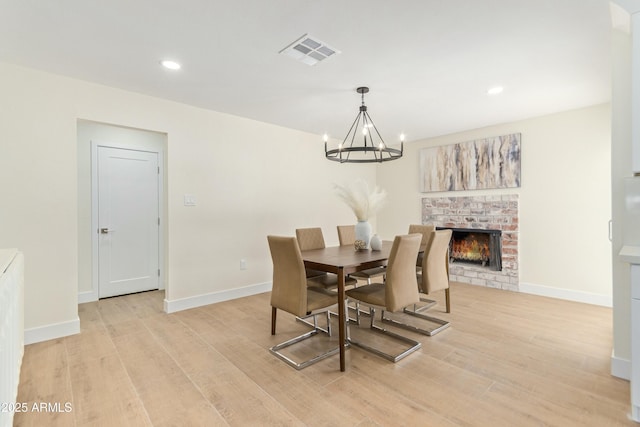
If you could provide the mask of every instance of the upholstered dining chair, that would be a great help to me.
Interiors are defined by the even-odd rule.
[[[304,264],[298,244],[295,237],[269,236],[267,237],[273,264],[273,283],[271,297],[272,314],[271,319],[271,335],[276,335],[276,327],[277,309],[283,310],[298,317],[313,316],[313,330],[274,346],[270,348],[270,352],[291,366],[299,370],[339,352],[339,347],[333,348],[312,358],[302,362],[297,362],[283,354],[281,350],[312,337],[320,332],[324,332],[331,336],[331,322],[328,308],[338,303],[337,295],[312,286],[305,276]],[[326,315],[327,329],[322,329],[318,326],[317,315],[322,313]]]
[[[355,241],[355,225],[338,225],[337,228],[340,246],[354,245]],[[349,277],[362,280],[366,280],[368,284],[371,284],[371,280],[375,277],[384,276],[387,267],[381,266],[349,274]]]
[[[296,229],[296,236],[300,250],[309,250],[326,248],[325,241],[323,236],[322,229],[318,227],[312,228],[302,228]],[[310,269],[306,269],[306,278],[313,278],[313,286],[319,286],[328,289],[333,289],[337,287],[338,278],[336,274]],[[357,283],[356,279],[346,278],[345,281],[345,286],[355,286]]]
[[[353,244],[355,243],[355,225],[337,225],[337,231],[340,245],[343,246]]]
[[[422,343],[375,325],[375,308],[381,308],[381,319],[385,320],[385,311],[398,312],[408,306],[419,303],[419,296],[415,268],[415,262],[420,246],[421,238],[420,234],[414,234],[395,237],[388,261],[385,283],[374,283],[351,289],[346,292],[348,297],[368,306],[370,310],[370,329],[381,333],[408,344],[410,346],[398,354],[389,354],[362,341],[353,340],[350,333],[349,320],[347,324],[347,338],[350,343],[394,362],[400,360],[420,348]],[[360,323],[360,313],[357,311],[357,323]]]
[[[409,224],[408,234],[418,233],[422,234],[421,247],[426,247],[431,237],[431,233],[435,230],[435,226],[432,224]],[[423,255],[424,254],[420,253],[417,258],[416,262],[417,272],[422,268],[422,263]]]
[[[432,224],[410,224],[408,232],[409,234],[418,233],[422,234],[421,248],[425,248],[429,242],[432,236],[432,232],[435,231],[435,226]],[[427,304],[420,307],[419,308],[415,307],[416,311],[422,311],[434,306],[438,303],[434,300],[422,297],[421,301]],[[421,273],[423,261],[424,251],[421,252],[420,251],[416,260],[416,272],[417,274]]]
[[[451,312],[449,277],[449,245],[452,234],[452,230],[436,230],[431,233],[432,235],[424,252],[424,257],[421,272],[417,274],[419,290],[421,294],[430,295],[437,291],[445,290],[446,310],[447,314]],[[396,324],[426,335],[431,336],[449,327],[450,322],[420,313],[425,307],[419,310],[414,305],[413,309],[405,308],[404,312],[438,325],[436,328],[430,329],[418,328],[410,325]],[[431,302],[431,300],[421,299],[421,301]]]

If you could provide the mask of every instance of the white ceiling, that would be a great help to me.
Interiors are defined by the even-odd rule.
[[[309,132],[343,138],[357,113],[361,98],[354,90],[363,85],[372,89],[365,99],[370,115],[389,144],[403,131],[408,141],[601,103],[610,101],[610,24],[608,0],[184,0],[0,0],[0,60]],[[277,53],[306,32],[342,52],[312,67]],[[183,63],[180,72],[163,69],[158,62],[167,57]],[[504,86],[503,94],[489,97],[485,90],[496,85]]]

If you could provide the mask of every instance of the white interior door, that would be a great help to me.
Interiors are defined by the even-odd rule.
[[[99,294],[100,298],[137,292],[159,288],[159,174],[158,153],[98,146],[98,230],[98,243]]]

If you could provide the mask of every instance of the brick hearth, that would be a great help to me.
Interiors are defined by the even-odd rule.
[[[487,229],[493,229],[502,230],[502,271],[492,271],[487,268],[475,265],[462,263],[451,263],[450,268],[450,280],[484,286],[517,291],[519,286],[518,238],[519,233],[518,210],[518,194],[509,195],[466,197],[426,197],[422,199],[422,223],[445,227]]]

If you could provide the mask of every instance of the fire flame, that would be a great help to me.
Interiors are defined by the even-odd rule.
[[[476,234],[469,234],[466,238],[452,241],[451,256],[455,259],[473,261],[489,261],[490,251],[488,241],[479,242]]]

